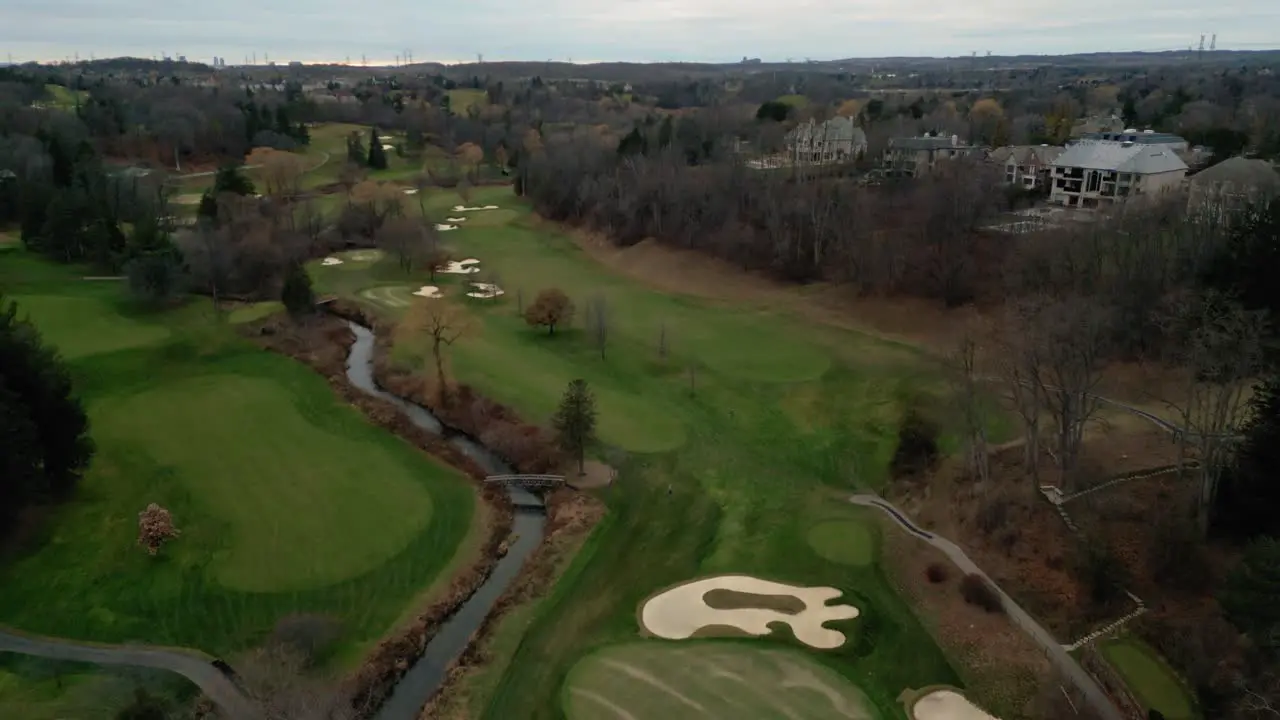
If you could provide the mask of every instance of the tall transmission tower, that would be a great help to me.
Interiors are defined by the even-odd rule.
[[[1199,42],[1198,53],[1198,59],[1202,59],[1204,50],[1205,35],[1201,33]]]
[[[1216,33],[1214,33],[1211,40],[1210,47],[1210,52],[1216,51]]]

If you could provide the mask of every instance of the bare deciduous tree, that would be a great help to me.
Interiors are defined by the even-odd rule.
[[[961,339],[957,347],[948,358],[948,369],[957,408],[967,447],[966,453],[969,470],[982,482],[989,480],[988,447],[986,429],[988,414],[981,391],[981,376],[978,364],[978,345],[975,333],[968,331]]]
[[[602,360],[605,358],[611,322],[611,311],[605,296],[597,293],[588,299],[586,303],[586,324],[592,343],[597,349]]]
[[[428,335],[436,371],[437,394],[441,403],[447,405],[450,399],[444,365],[443,349],[467,334],[470,329],[470,316],[461,307],[442,299],[428,299],[411,306],[400,326],[400,330],[410,336],[419,333],[424,333]]]
[[[303,656],[281,645],[274,644],[266,648],[257,650],[236,662],[237,674],[246,693],[260,709],[264,720],[354,720],[365,715],[361,712],[368,709],[355,707],[349,694],[339,679],[314,676],[307,674],[307,661]]]
[[[1185,370],[1186,377],[1175,397],[1165,399],[1165,404],[1174,411],[1184,432],[1177,433],[1180,466],[1193,448],[1200,463],[1201,489],[1198,515],[1202,528],[1206,529],[1224,470],[1229,461],[1241,426],[1247,416],[1247,391],[1263,366],[1267,320],[1264,313],[1247,310],[1229,297],[1210,291],[1176,299],[1166,318],[1171,359]]]

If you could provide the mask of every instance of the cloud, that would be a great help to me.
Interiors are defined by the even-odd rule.
[[[417,60],[469,58],[483,52],[487,59],[554,59],[731,61],[747,55],[775,59],[922,55],[1015,54],[1174,49],[1197,43],[1201,32],[1218,32],[1220,47],[1255,46],[1277,40],[1269,30],[1280,26],[1280,6],[1272,0],[1234,0],[1228,10],[1188,0],[1133,0],[1119,8],[1110,0],[971,0],[962,4],[927,0],[547,0],[536,4],[514,0],[474,0],[450,5],[416,0],[278,0],[269,4],[253,0],[168,0],[162,4],[143,0],[0,0],[5,5],[0,45],[20,60],[129,54],[147,56],[162,52],[202,59],[218,55],[235,61],[250,53],[282,60],[339,59],[348,56],[390,58],[409,47]]]

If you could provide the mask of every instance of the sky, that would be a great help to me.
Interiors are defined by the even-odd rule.
[[[340,2],[333,0],[110,0],[0,0],[0,62],[7,53],[17,62],[120,56],[153,57],[163,53],[208,62],[216,55],[235,65],[256,53],[258,61],[341,61],[390,63],[407,48],[416,61],[471,62],[481,53],[485,60],[659,61],[732,62],[747,56],[773,61],[856,57],[984,55],[1171,50],[1198,44],[1201,34],[1218,35],[1218,48],[1236,49],[1280,48],[1280,3],[1275,0],[1127,0],[1075,0],[651,0],[373,0]]]

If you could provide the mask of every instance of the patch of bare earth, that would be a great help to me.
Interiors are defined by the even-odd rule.
[[[1006,720],[1033,719],[1031,705],[1042,682],[1050,676],[1050,665],[1038,646],[1002,613],[989,613],[964,601],[959,588],[960,574],[941,551],[907,534],[896,524],[878,513],[874,516],[882,529],[884,556],[892,560],[882,564],[901,594],[909,600],[916,614],[942,648],[963,680],[967,695],[979,704],[997,711],[996,715]],[[946,577],[942,582],[932,583],[928,577],[931,564],[946,567]]]
[[[467,683],[494,663],[501,660],[503,667],[510,658],[499,658],[495,655],[494,636],[504,619],[517,608],[528,607],[546,597],[605,513],[605,505],[594,497],[562,487],[546,497],[547,522],[543,541],[526,563],[520,575],[496,603],[483,624],[472,637],[467,649],[452,662],[440,690],[419,714],[420,720],[465,720],[470,717],[471,699]]]

